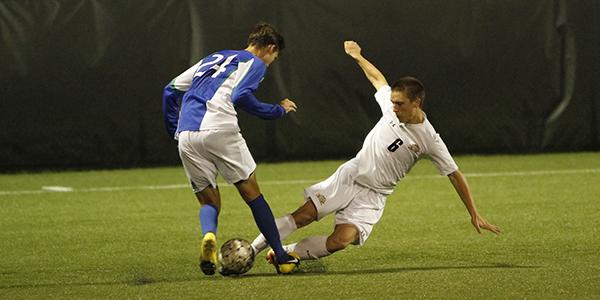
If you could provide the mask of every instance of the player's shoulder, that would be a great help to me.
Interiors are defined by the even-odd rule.
[[[236,54],[236,59],[241,63],[251,64],[252,68],[265,69],[267,68],[266,64],[259,58],[253,54],[246,50],[241,49],[243,50],[232,50],[232,54]]]
[[[238,59],[243,58],[247,58],[251,59],[252,58],[252,54],[246,51],[242,50],[236,50],[224,49],[226,50],[222,50],[214,52],[206,56],[207,57],[211,57],[218,56],[226,58],[227,57],[234,56]]]
[[[423,122],[423,126],[427,132],[431,133],[433,135],[437,134],[437,131],[433,125],[429,120],[429,117],[428,119],[426,114],[425,116],[425,120]]]
[[[251,53],[245,50],[231,50],[232,54],[235,54],[238,60],[242,62],[246,62],[252,60],[261,60],[259,59]]]
[[[391,92],[391,88],[389,84],[383,84],[376,88],[377,92],[381,91],[382,92]]]
[[[391,92],[391,87],[388,85],[383,85],[379,87],[378,87],[374,95],[375,99],[380,103],[380,105],[386,104],[384,105],[387,106],[392,107],[392,103],[390,102],[392,91]]]
[[[386,97],[391,96],[391,88],[389,85],[385,84],[386,85],[379,86],[376,91],[375,96],[376,97]]]
[[[424,114],[424,119],[422,125],[423,123],[424,128],[429,131],[434,131],[435,133],[435,129],[434,127],[425,113]]]
[[[383,85],[378,88],[374,95],[374,97],[381,108],[384,114],[389,113],[393,114],[393,118],[395,118],[395,113],[392,112],[393,105],[391,101],[391,87],[388,85]]]
[[[420,127],[420,135],[427,138],[427,140],[431,140],[431,141],[435,140],[439,138],[439,135],[434,127],[429,120],[425,114],[425,118],[424,121],[420,124],[419,129]]]

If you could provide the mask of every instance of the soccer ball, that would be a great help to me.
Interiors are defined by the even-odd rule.
[[[252,268],[255,256],[254,251],[251,245],[247,240],[237,238],[235,239],[231,239],[227,241],[222,245],[218,256],[219,263],[218,272],[224,276],[235,275],[240,275],[245,273]]]

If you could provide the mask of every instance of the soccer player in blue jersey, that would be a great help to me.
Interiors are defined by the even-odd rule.
[[[215,273],[217,261],[217,249],[216,236],[218,216],[222,204],[216,180],[219,172],[227,182],[235,185],[243,199],[249,206],[259,229],[275,252],[275,266],[278,273],[291,273],[299,262],[298,258],[285,252],[282,246],[272,212],[260,191],[255,175],[256,164],[240,131],[237,118],[236,107],[264,119],[278,119],[297,109],[296,104],[287,98],[276,104],[263,103],[253,95],[263,78],[269,65],[276,60],[285,45],[283,36],[271,25],[266,23],[258,23],[249,35],[247,48],[242,50],[224,50],[209,55],[174,79],[164,88],[163,109],[167,130],[178,142],[179,155],[194,192],[200,204],[199,218],[203,236],[200,248],[200,267],[204,274],[211,275]]]

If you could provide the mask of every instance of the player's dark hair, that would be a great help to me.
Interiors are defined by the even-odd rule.
[[[254,45],[260,48],[263,48],[269,45],[275,45],[277,50],[280,52],[285,48],[285,42],[283,36],[270,24],[265,22],[261,22],[255,25],[248,38],[248,45]]]
[[[397,91],[405,93],[406,97],[412,102],[418,100],[416,99],[421,99],[421,104],[422,106],[425,99],[425,89],[423,84],[417,79],[413,77],[406,76],[401,78],[397,81],[393,83],[391,87],[393,91]]]

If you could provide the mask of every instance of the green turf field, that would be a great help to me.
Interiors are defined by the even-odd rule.
[[[305,262],[299,274],[280,276],[260,257],[246,276],[231,278],[219,276],[205,277],[197,267],[197,248],[199,240],[198,207],[180,167],[130,170],[0,175],[0,299],[59,298],[124,298],[161,299],[255,298],[260,299],[293,298],[303,299],[410,298],[600,298],[600,152],[520,156],[458,156],[457,162],[469,180],[480,214],[489,221],[502,227],[503,233],[497,237],[490,233],[477,234],[472,227],[467,213],[447,178],[438,175],[429,161],[421,161],[390,197],[384,215],[363,248],[353,247],[316,262]],[[301,205],[303,187],[329,176],[342,161],[260,164],[257,173],[263,192],[277,217]],[[233,187],[223,184],[221,188],[223,203],[219,226],[219,244],[232,237],[254,238],[257,233],[250,212]],[[287,241],[295,241],[307,235],[329,233],[334,220],[331,216],[293,234]],[[55,186],[70,187],[71,192],[54,192],[43,190]]]

